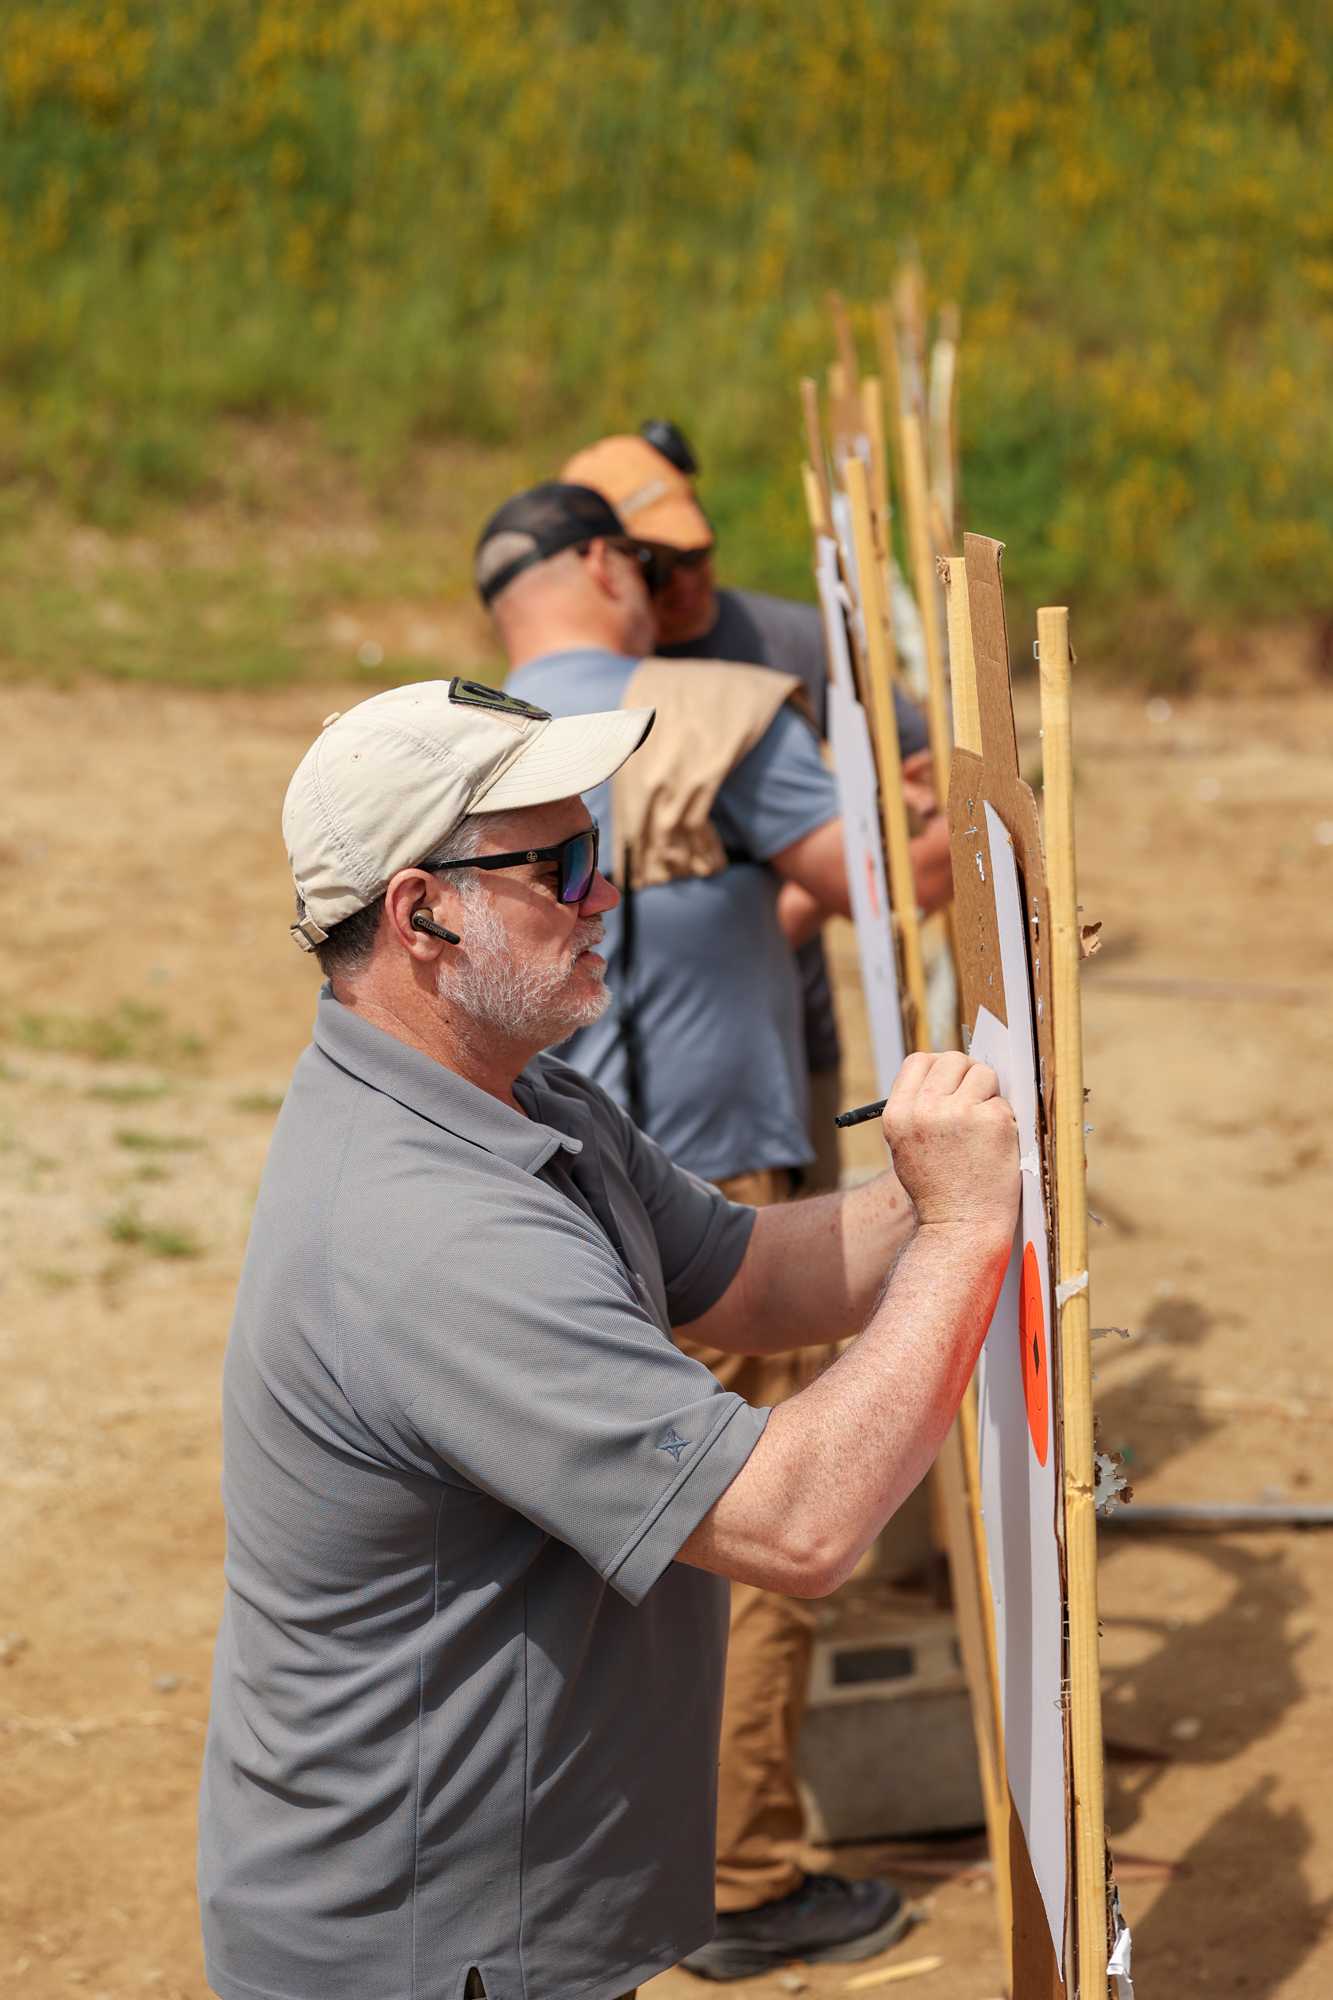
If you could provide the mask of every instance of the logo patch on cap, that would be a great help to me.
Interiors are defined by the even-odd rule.
[[[531,720],[550,721],[551,717],[549,712],[486,684],[455,677],[449,683],[448,699],[451,703],[475,706]]]

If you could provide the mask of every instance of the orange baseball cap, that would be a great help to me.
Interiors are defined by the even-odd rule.
[[[574,455],[561,470],[561,481],[588,487],[606,496],[631,536],[676,549],[690,550],[713,545],[713,530],[696,498],[691,480],[642,436],[625,434],[604,438]]]

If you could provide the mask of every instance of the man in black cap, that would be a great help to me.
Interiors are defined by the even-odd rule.
[[[514,665],[509,691],[560,714],[654,705],[659,721],[635,768],[635,797],[612,800],[609,784],[589,799],[618,883],[630,872],[628,953],[620,912],[613,915],[618,1005],[590,1038],[572,1044],[569,1056],[611,1090],[679,1163],[713,1182],[763,1174],[790,1193],[794,1172],[810,1164],[798,979],[778,915],[779,889],[793,882],[822,908],[850,911],[837,790],[807,723],[790,702],[802,692],[797,676],[654,661],[656,560],[648,544],[628,534],[607,500],[589,489],[553,481],[514,498],[485,528],[478,547],[475,575]]]
[[[849,911],[838,793],[805,715],[790,704],[804,693],[800,677],[757,666],[649,659],[657,632],[651,592],[659,582],[653,548],[626,529],[603,495],[556,481],[515,497],[485,527],[474,572],[514,664],[507,691],[559,716],[649,705],[658,711],[652,735],[614,783],[586,795],[624,901],[605,913],[611,1006],[601,1021],[576,1033],[560,1053],[604,1086],[677,1163],[755,1208],[787,1200],[810,1163],[800,976],[778,912],[781,893],[800,894],[818,911]],[[712,1978],[747,1977],[789,1957],[855,1959],[882,1949],[905,1929],[909,1910],[894,1885],[807,1875],[799,1859],[803,1818],[793,1772],[814,1626],[811,1611],[787,1595],[744,1582],[733,1586],[721,1771],[718,1936],[688,1956],[689,1968]],[[770,1357],[727,1355],[679,1336],[678,1343],[755,1408],[770,1408],[804,1386],[832,1356],[827,1348]]]

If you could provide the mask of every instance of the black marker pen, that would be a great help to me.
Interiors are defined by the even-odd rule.
[[[880,1116],[883,1112],[887,1103],[886,1099],[850,1110],[839,1115],[835,1119],[836,1128],[843,1129],[858,1125]]]

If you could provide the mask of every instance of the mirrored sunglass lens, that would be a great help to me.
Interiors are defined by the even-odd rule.
[[[589,891],[595,867],[595,847],[592,832],[577,835],[565,848],[564,863],[565,884],[561,899],[567,903],[581,902]]]

